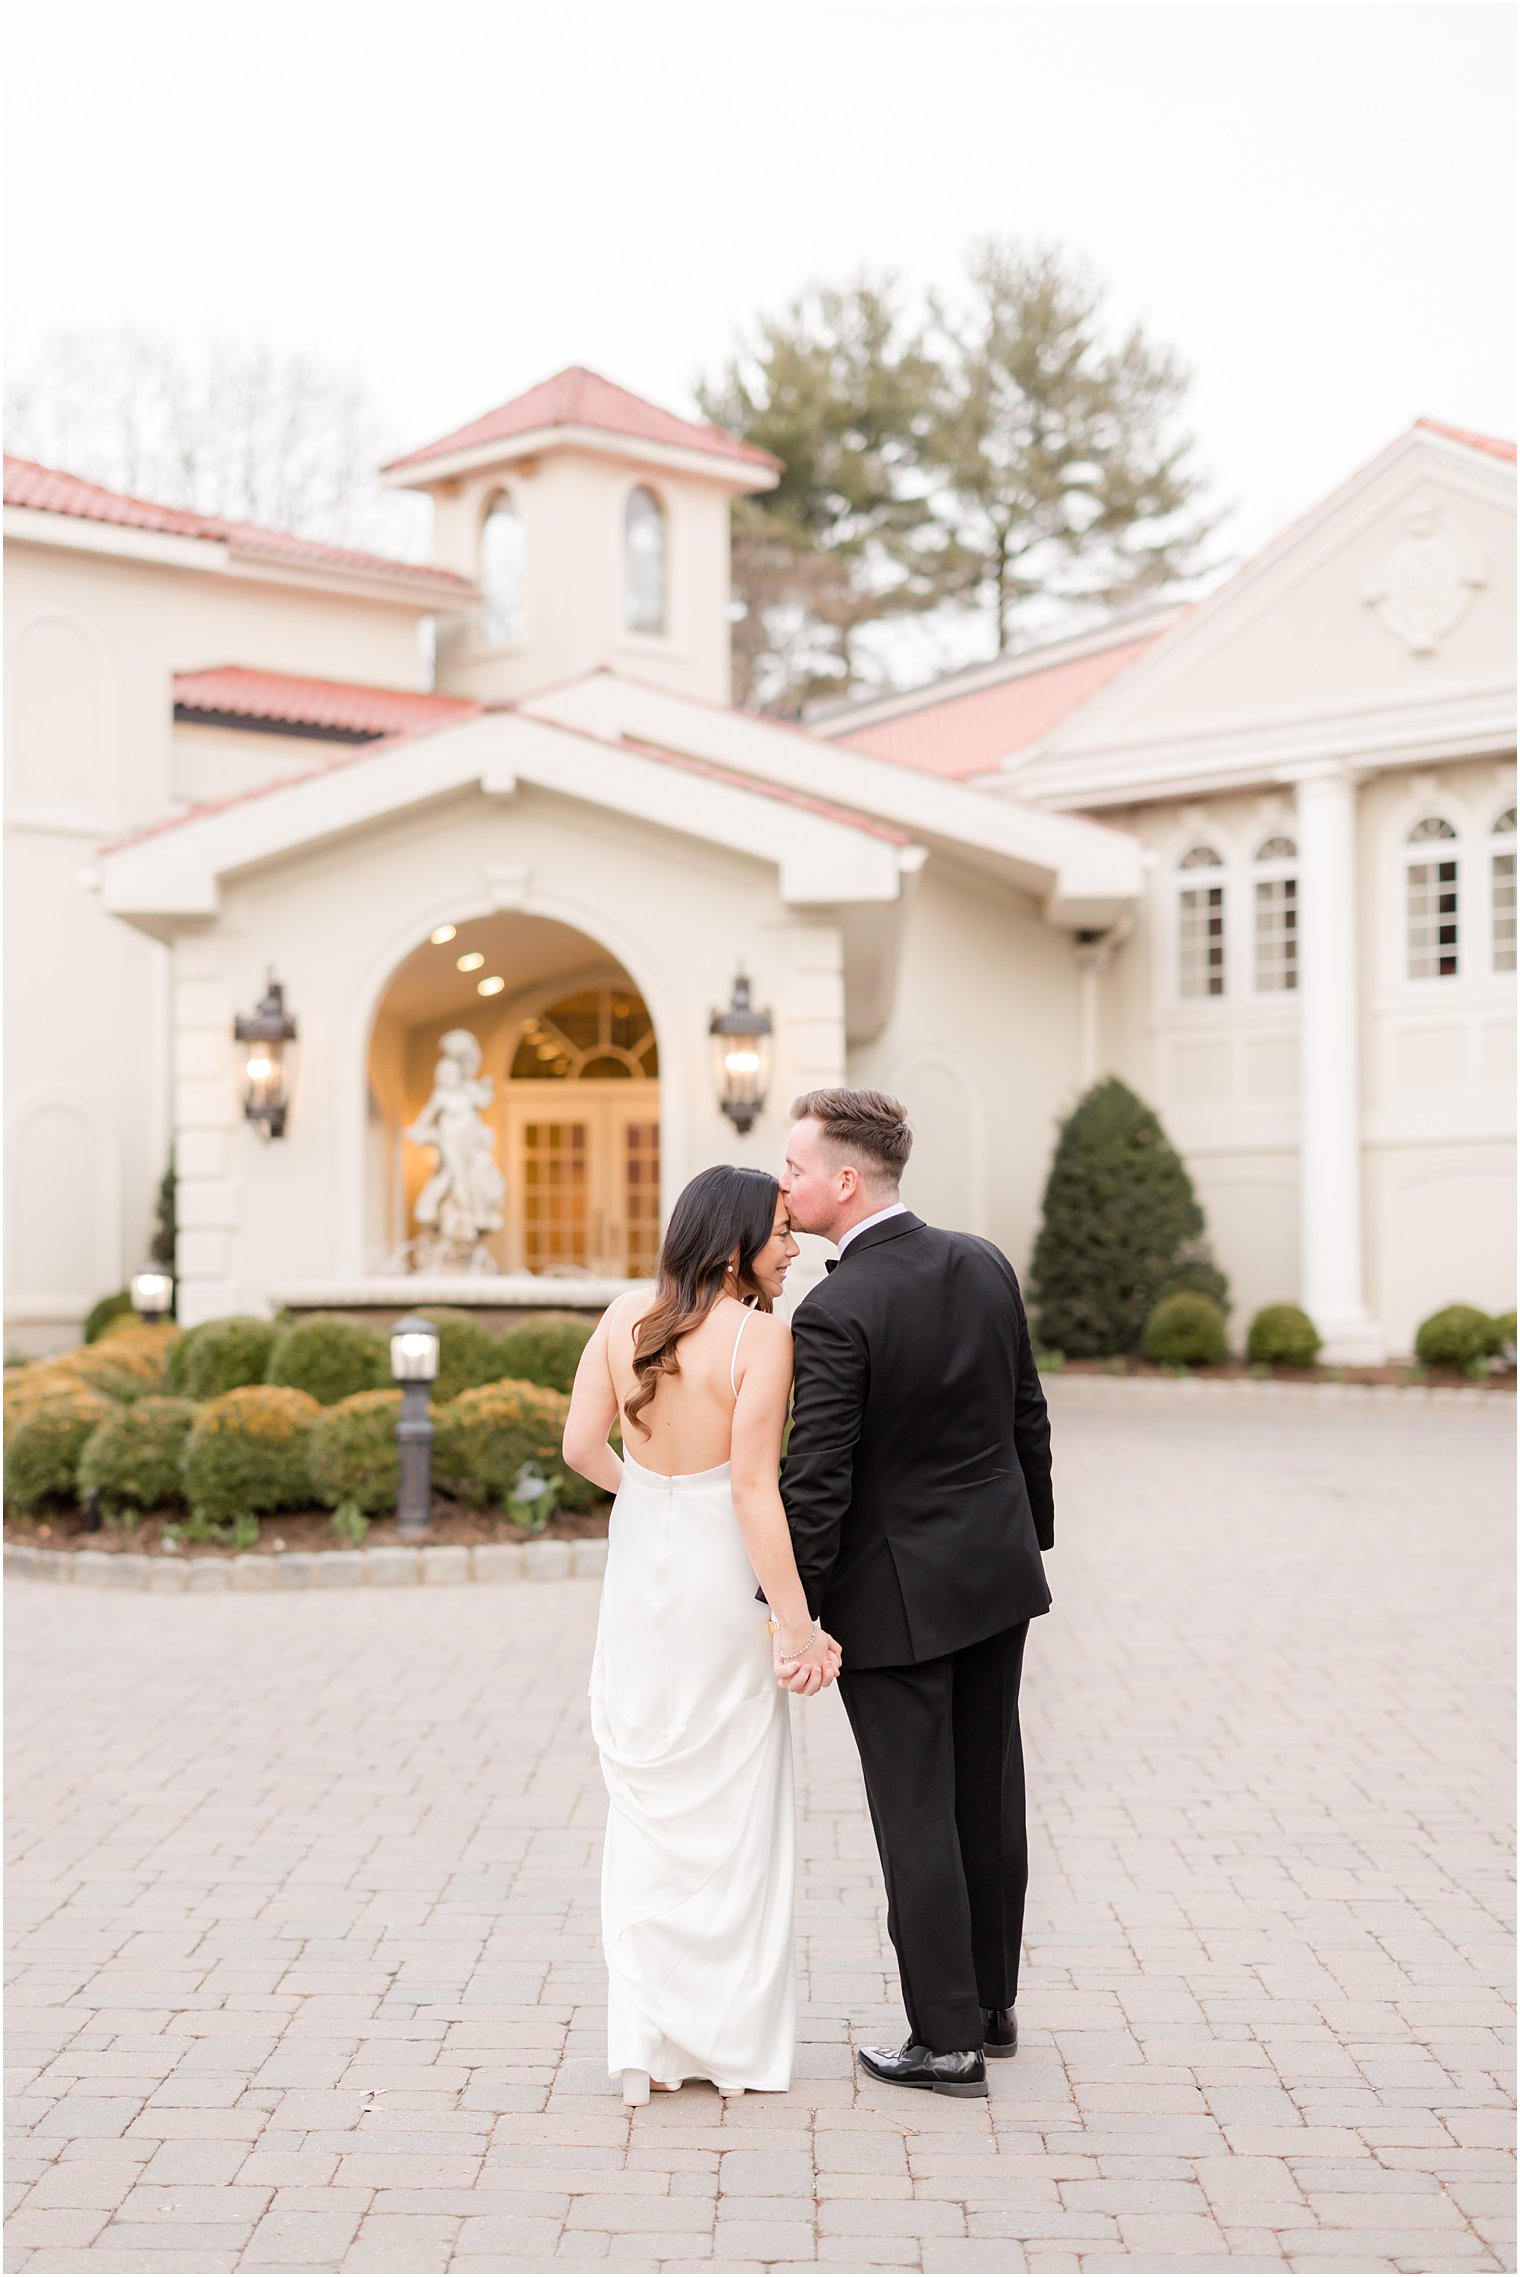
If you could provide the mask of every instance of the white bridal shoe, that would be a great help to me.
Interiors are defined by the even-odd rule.
[[[652,2086],[663,2092],[677,2093],[685,2083],[681,2080],[669,2081],[652,2081],[647,2071],[625,2069],[622,2073],[622,2098],[626,2106],[635,2107],[648,2103]]]

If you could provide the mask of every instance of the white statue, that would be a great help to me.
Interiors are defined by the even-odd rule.
[[[465,1029],[453,1029],[441,1036],[432,1096],[415,1123],[403,1132],[406,1140],[435,1149],[436,1166],[417,1199],[414,1218],[427,1235],[411,1245],[414,1264],[423,1269],[463,1269],[490,1259],[481,1247],[482,1236],[502,1228],[505,1181],[495,1159],[491,1128],[482,1118],[494,1095],[494,1081],[479,1075],[483,1051],[476,1037]]]

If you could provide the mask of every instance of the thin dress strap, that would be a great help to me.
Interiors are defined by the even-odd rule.
[[[753,1300],[748,1300],[737,1331],[731,1356],[730,1371],[731,1389],[736,1399],[738,1391],[736,1371],[740,1342],[753,1314],[752,1309]]]

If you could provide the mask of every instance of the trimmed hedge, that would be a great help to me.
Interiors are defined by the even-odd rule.
[[[1423,1364],[1465,1370],[1498,1351],[1500,1342],[1499,1325],[1491,1316],[1471,1306],[1455,1303],[1440,1309],[1421,1323],[1415,1338],[1415,1355]]]
[[[568,1401],[557,1392],[522,1381],[503,1381],[466,1391],[439,1412],[435,1421],[434,1471],[440,1487],[463,1499],[504,1506],[523,1464],[531,1462],[547,1475],[564,1471],[561,1444]]]
[[[1507,1353],[1513,1361],[1516,1351],[1517,1313],[1513,1310],[1494,1317],[1494,1326],[1497,1333],[1497,1353]]]
[[[201,1400],[214,1399],[236,1388],[263,1382],[276,1333],[273,1324],[253,1316],[233,1315],[200,1324],[182,1334],[170,1352],[166,1387],[171,1393]]]
[[[312,1428],[321,1405],[302,1389],[251,1383],[237,1387],[208,1402],[200,1412],[185,1442],[181,1471],[185,1500],[214,1523],[248,1514],[309,1506],[313,1499],[309,1457]]]
[[[1141,1343],[1142,1356],[1154,1365],[1201,1366],[1221,1364],[1228,1356],[1225,1315],[1210,1296],[1181,1290],[1166,1297],[1155,1306],[1145,1323]]]
[[[80,1346],[60,1356],[53,1366],[59,1371],[95,1386],[114,1398],[129,1400],[165,1390],[169,1360],[179,1334],[172,1326],[153,1327],[134,1321],[131,1326],[102,1336],[95,1344]]]
[[[280,1328],[275,1338],[265,1372],[266,1382],[307,1392],[323,1406],[331,1406],[361,1391],[383,1388],[389,1376],[387,1343],[377,1330],[340,1318],[315,1315]]]
[[[79,1458],[92,1434],[121,1410],[104,1393],[80,1381],[67,1379],[48,1389],[45,1396],[14,1409],[6,1448],[5,1481],[8,1500],[19,1510],[30,1510],[52,1496],[73,1495]]]
[[[399,1492],[399,1455],[396,1432],[402,1404],[402,1391],[374,1389],[355,1394],[321,1411],[312,1425],[309,1460],[312,1484],[318,1500],[331,1509],[351,1502],[369,1516],[395,1510]]]
[[[96,1489],[106,1510],[151,1510],[182,1499],[181,1465],[185,1442],[199,1412],[194,1402],[179,1397],[147,1395],[122,1408],[99,1424],[83,1447],[78,1464],[77,1484],[81,1494]]]
[[[1041,1346],[1071,1358],[1115,1356],[1142,1349],[1142,1332],[1160,1300],[1179,1289],[1211,1298],[1222,1313],[1228,1308],[1228,1286],[1207,1248],[1204,1218],[1185,1165],[1170,1144],[1156,1114],[1115,1077],[1090,1088],[1061,1126],[1043,1200],[1042,1222],[1032,1259],[1028,1292]]]
[[[1295,1304],[1281,1303],[1262,1308],[1252,1320],[1247,1338],[1246,1357],[1250,1363],[1307,1368],[1314,1366],[1322,1346],[1322,1340],[1310,1316]]]
[[[497,1343],[497,1375],[569,1395],[582,1352],[594,1332],[593,1325],[578,1320],[541,1321],[507,1331]]]
[[[133,1315],[133,1305],[130,1290],[122,1289],[97,1301],[87,1314],[83,1330],[83,1341],[87,1344],[95,1342],[107,1329],[113,1321],[125,1315]]]
[[[474,1315],[464,1309],[439,1307],[425,1309],[421,1315],[438,1329],[440,1341],[439,1372],[430,1392],[435,1406],[446,1405],[464,1391],[501,1379],[514,1372],[502,1363],[501,1338]]]

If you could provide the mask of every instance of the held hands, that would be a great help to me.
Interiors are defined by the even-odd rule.
[[[841,1647],[819,1625],[805,1638],[789,1637],[784,1628],[777,1627],[772,1635],[773,1663],[778,1683],[783,1688],[803,1696],[812,1696],[831,1685],[837,1678],[842,1661]]]

